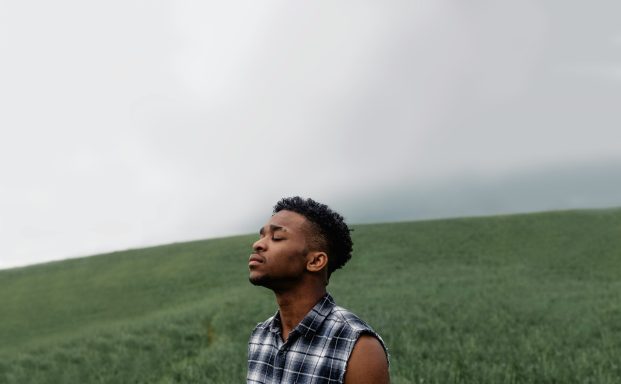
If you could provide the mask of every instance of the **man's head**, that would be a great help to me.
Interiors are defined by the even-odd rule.
[[[326,206],[311,199],[303,199],[299,197],[282,198],[275,206],[273,215],[260,232],[260,239],[252,245],[254,252],[249,261],[250,281],[254,284],[277,288],[275,284],[285,285],[300,279],[306,274],[323,277],[327,280],[333,271],[341,267],[351,258],[352,246],[350,230],[344,221],[343,217]]]
[[[308,223],[309,229],[309,242],[312,250],[320,250],[326,252],[328,256],[328,278],[333,271],[344,266],[351,257],[352,247],[352,242],[350,234],[350,230],[341,215],[333,211],[326,205],[315,201],[309,198],[307,200],[297,196],[295,197],[283,198],[274,206],[274,214],[284,210],[295,212],[305,217]]]

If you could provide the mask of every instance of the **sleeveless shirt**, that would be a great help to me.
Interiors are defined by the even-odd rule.
[[[248,345],[248,366],[247,383],[255,384],[282,383],[294,384],[343,383],[349,357],[358,338],[363,334],[370,334],[379,340],[388,357],[386,347],[382,339],[372,328],[350,311],[337,306],[331,296],[327,293],[290,333],[286,342],[282,341],[279,311],[270,318],[256,326],[251,335]]]

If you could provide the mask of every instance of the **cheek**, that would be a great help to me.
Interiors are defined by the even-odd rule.
[[[298,250],[297,252],[290,254],[287,261],[291,268],[297,271],[298,270],[302,270],[306,268],[306,256],[305,258],[306,253],[302,250]]]
[[[278,256],[273,258],[273,267],[279,270],[293,272],[305,268],[306,261],[305,259],[305,255],[299,247],[283,247],[283,249],[279,249]]]

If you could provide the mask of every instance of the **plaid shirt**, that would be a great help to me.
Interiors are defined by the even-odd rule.
[[[278,312],[266,321],[258,324],[251,335],[248,346],[248,366],[247,383],[261,384],[276,383],[298,384],[323,383],[343,383],[348,359],[360,334],[369,334],[375,336],[386,350],[384,343],[378,334],[354,314],[336,305],[331,296],[327,293],[311,310],[289,335],[286,342],[282,341],[280,316]]]

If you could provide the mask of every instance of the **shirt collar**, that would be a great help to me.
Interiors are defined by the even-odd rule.
[[[312,309],[308,313],[291,333],[300,333],[306,337],[310,337],[316,333],[326,317],[327,317],[336,305],[333,299],[329,293],[326,293]],[[281,334],[281,324],[279,311],[274,316],[270,326],[270,330],[272,333]]]

